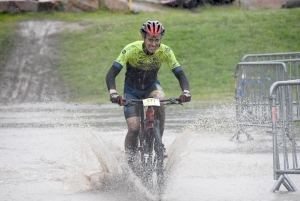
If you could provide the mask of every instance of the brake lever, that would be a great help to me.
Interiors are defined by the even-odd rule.
[[[126,101],[123,103],[124,108],[125,107],[130,106],[130,104],[133,102],[130,100]]]
[[[171,100],[170,98],[170,104],[177,104],[177,103],[176,99],[172,98]]]
[[[170,98],[170,104],[181,104],[179,105],[183,106],[183,104],[175,99],[176,98],[172,98],[171,100]]]
[[[122,104],[124,105],[122,106],[127,107],[137,105],[137,102],[135,102],[131,100],[128,100]]]

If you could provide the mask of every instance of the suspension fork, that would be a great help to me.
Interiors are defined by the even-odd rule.
[[[143,124],[144,126],[144,141],[143,139],[144,145],[144,160],[145,164],[147,164],[150,157],[151,158],[152,156],[151,151],[150,151],[152,147],[151,146],[151,128],[153,128],[154,120],[154,111],[153,107],[148,107],[146,111],[146,117]]]

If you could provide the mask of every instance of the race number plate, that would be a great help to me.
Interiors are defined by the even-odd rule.
[[[151,98],[146,98],[148,99],[144,99],[143,102],[143,106],[160,106],[160,102],[159,99]]]

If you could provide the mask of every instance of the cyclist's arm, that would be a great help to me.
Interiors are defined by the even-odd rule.
[[[118,75],[121,70],[121,69],[114,65],[116,63],[114,63],[108,72],[106,76],[106,82],[108,90],[111,93],[116,93],[116,86],[115,79],[117,75]]]
[[[183,92],[189,92],[190,89],[189,82],[183,70],[177,60],[173,52],[170,47],[163,45],[165,51],[164,52],[166,56],[166,60],[169,66],[172,70],[172,71],[178,80],[181,88]]]
[[[189,92],[190,89],[189,82],[184,72],[180,66],[177,67],[173,69],[172,70],[172,71],[178,80],[180,84],[180,86],[183,92]]]
[[[123,67],[124,65],[125,67],[128,58],[128,54],[129,54],[128,48],[132,46],[131,43],[124,48],[118,57],[114,62],[112,66],[108,72],[106,76],[106,82],[108,90],[110,94],[113,93],[117,93],[116,90],[116,86],[115,79],[118,74],[119,74]]]

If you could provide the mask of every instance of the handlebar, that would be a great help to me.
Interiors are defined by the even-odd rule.
[[[129,106],[138,105],[143,105],[143,99],[122,99],[122,103],[119,105],[127,107]],[[182,105],[182,101],[181,103],[180,98],[170,98],[166,99],[159,99],[160,102],[165,102],[163,103],[168,102],[165,105],[179,104]]]

